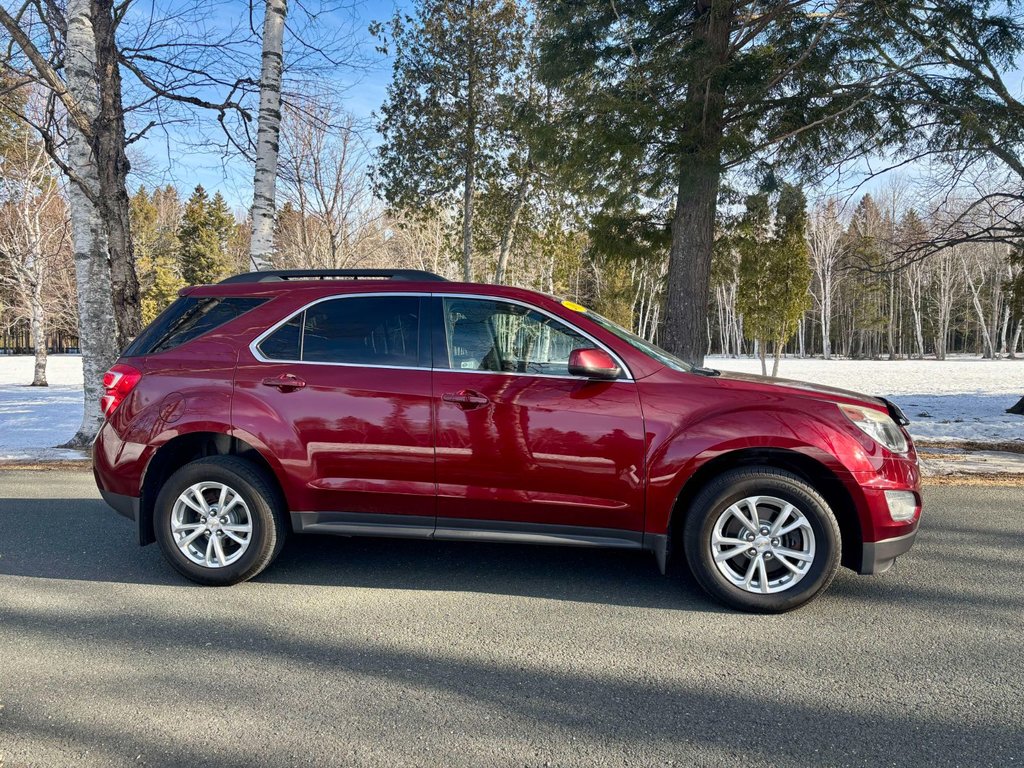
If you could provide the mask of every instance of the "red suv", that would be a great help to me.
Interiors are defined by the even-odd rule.
[[[104,423],[94,446],[95,477],[105,501],[137,523],[140,544],[158,542],[169,562],[186,577],[203,584],[229,585],[254,577],[273,561],[289,532],[554,544],[648,550],[664,573],[670,555],[681,556],[710,595],[741,610],[784,611],[805,603],[829,585],[840,563],[865,575],[884,571],[913,544],[921,509],[919,466],[899,408],[884,400],[835,389],[695,368],[576,303],[506,286],[453,283],[423,271],[339,271],[240,274],[219,284],[189,288],[139,336],[105,377]]]

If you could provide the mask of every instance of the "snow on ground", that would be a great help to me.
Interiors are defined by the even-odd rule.
[[[902,407],[912,421],[910,432],[918,440],[965,440],[991,443],[1024,441],[1024,417],[1004,413],[1024,394],[1024,360],[986,361],[971,357],[957,357],[944,361],[859,361],[786,358],[781,362],[780,377],[818,383],[889,397]],[[83,453],[52,448],[71,439],[82,417],[82,384],[81,359],[77,356],[53,355],[48,361],[49,388],[30,388],[33,360],[28,356],[0,356],[0,461],[83,457]],[[760,363],[757,359],[709,357],[707,365],[725,370],[760,374]]]
[[[1004,412],[1024,395],[1024,360],[983,360],[974,357],[958,356],[945,361],[927,360],[871,361],[784,358],[780,363],[779,377],[838,387],[889,398],[901,407],[911,421],[909,432],[917,440],[951,440],[987,442],[1024,441],[1024,416],[1008,414]],[[760,360],[747,358],[730,358],[714,356],[707,359],[706,365],[728,371],[760,374]]]
[[[0,461],[15,461],[49,459],[75,459],[86,458],[83,452],[53,448],[72,439],[81,422],[83,406],[81,357],[72,355],[54,355],[49,357],[47,369],[48,387],[31,387],[34,359],[30,356],[0,356]]]

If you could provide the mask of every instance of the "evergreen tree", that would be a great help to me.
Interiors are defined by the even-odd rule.
[[[143,322],[148,324],[176,298],[178,292],[185,284],[180,275],[176,232],[167,228],[161,220],[158,202],[172,192],[177,197],[172,188],[156,189],[151,197],[144,187],[140,187],[130,200],[131,225],[135,243],[136,261],[142,299]]]
[[[769,342],[774,346],[773,376],[777,375],[783,347],[793,335],[801,317],[812,301],[808,289],[812,277],[806,240],[806,201],[802,191],[791,185],[783,185],[778,195],[773,218],[771,213],[769,196],[764,192],[747,198],[746,212],[740,223],[736,240],[740,255],[737,307],[743,315],[745,335],[757,342],[762,366],[762,373],[766,373],[766,355]]]
[[[185,206],[178,234],[180,245],[179,259],[181,275],[187,285],[195,285],[215,282],[233,271],[226,251],[228,240],[234,222],[219,192],[211,201],[201,185],[196,187]]]
[[[570,3],[538,0],[543,30],[542,77],[563,89],[574,105],[568,119],[578,126],[572,148],[590,170],[591,184],[618,217],[642,221],[671,237],[663,329],[658,339],[668,350],[699,364],[706,349],[707,311],[716,216],[723,175],[736,167],[754,168],[768,159],[813,173],[846,154],[851,142],[882,144],[900,134],[904,123],[898,110],[885,113],[876,97],[878,65],[868,54],[873,5],[835,1],[677,0],[653,3],[648,0],[580,0]]]
[[[499,94],[509,86],[522,61],[526,25],[523,10],[515,0],[420,0],[414,17],[398,12],[389,24],[375,23],[370,29],[381,41],[381,49],[394,55],[393,75],[378,125],[383,140],[374,172],[380,194],[393,206],[413,210],[452,204],[461,187],[463,277],[473,279],[473,204],[486,170],[501,151],[498,140],[503,126],[512,118],[500,108]]]

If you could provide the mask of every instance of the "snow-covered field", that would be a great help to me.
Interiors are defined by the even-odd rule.
[[[1024,417],[1004,413],[1024,394],[1024,360],[983,361],[976,358],[959,357],[945,361],[871,361],[783,359],[779,377],[815,382],[889,397],[902,407],[913,422],[910,429],[915,438],[930,440],[966,440],[991,443],[1024,441]],[[31,381],[32,358],[27,356],[0,356],[0,461],[80,457],[82,453],[53,449],[71,438],[78,427],[82,411],[82,384],[81,361],[77,356],[51,356],[48,367],[49,388],[33,388],[26,385]],[[760,373],[759,360],[711,357],[705,364],[725,370]]]
[[[85,455],[78,451],[70,451],[53,448],[72,439],[81,421],[83,405],[81,357],[72,355],[54,355],[49,358],[47,373],[50,386],[44,389],[27,386],[31,381],[34,359],[29,356],[0,356],[0,461],[42,459],[70,459],[81,458]]]
[[[929,360],[871,361],[804,359],[782,359],[779,372],[780,378],[800,380],[887,397],[899,405],[912,422],[909,429],[914,439],[933,440],[965,440],[983,442],[1007,442],[1024,440],[1024,416],[1006,414],[1005,410],[1015,404],[1024,394],[1024,360],[983,360],[973,357],[957,357],[944,361]],[[724,370],[760,374],[760,363],[757,359],[708,357],[706,365]]]

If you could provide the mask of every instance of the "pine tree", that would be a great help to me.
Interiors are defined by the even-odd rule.
[[[619,0],[610,4],[607,0],[538,0],[543,35],[541,72],[545,82],[562,88],[573,105],[567,120],[579,127],[571,147],[581,166],[590,169],[590,184],[619,216],[604,219],[630,218],[671,236],[662,333],[658,341],[670,351],[698,365],[705,354],[712,257],[719,200],[724,176],[735,168],[757,168],[760,162],[784,162],[788,168],[818,173],[830,162],[843,157],[851,144],[868,141],[882,145],[898,136],[904,123],[895,107],[889,115],[877,105],[878,64],[866,52],[871,34],[871,4],[794,0],[790,2],[758,2],[743,0]]]
[[[501,150],[498,139],[509,116],[501,111],[498,95],[509,86],[514,72],[521,66],[526,26],[523,10],[515,0],[420,0],[415,16],[397,13],[389,24],[374,23],[372,30],[386,52],[390,46],[394,57],[393,76],[377,127],[383,138],[374,174],[379,191],[392,206],[416,210],[455,203],[455,194],[461,189],[463,277],[472,280],[473,268],[474,201],[487,168]]]
[[[769,343],[774,347],[773,377],[777,375],[782,349],[795,332],[800,318],[810,305],[811,299],[808,289],[812,276],[805,236],[807,221],[805,197],[799,189],[790,185],[782,185],[772,218],[769,196],[765,193],[754,195],[747,199],[746,213],[742,218],[736,240],[740,255],[737,307],[743,315],[744,333],[757,344],[762,365],[762,373],[766,373],[766,356]]]
[[[136,260],[142,299],[143,322],[148,324],[173,301],[179,291],[185,284],[180,275],[177,248],[177,237],[168,238],[168,233],[160,220],[160,211],[157,204],[172,188],[156,189],[151,197],[144,187],[140,187],[130,200],[131,225],[135,241]]]
[[[215,282],[231,272],[231,264],[226,252],[227,242],[233,222],[222,197],[217,193],[211,201],[201,185],[196,187],[185,207],[178,235],[180,246],[179,258],[181,275],[187,285],[195,285]]]

